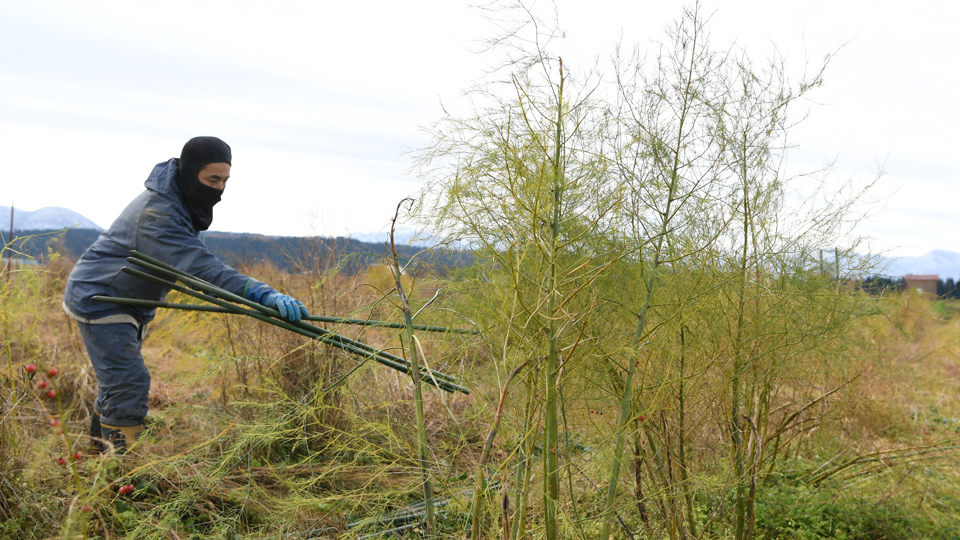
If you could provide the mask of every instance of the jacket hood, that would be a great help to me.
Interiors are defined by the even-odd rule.
[[[154,167],[144,184],[147,189],[153,191],[160,193],[173,193],[177,198],[182,200],[182,195],[176,181],[179,158],[172,158],[165,162],[159,163]]]

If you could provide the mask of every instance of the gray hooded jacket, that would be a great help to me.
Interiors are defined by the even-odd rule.
[[[113,223],[81,257],[70,274],[65,291],[63,306],[69,315],[88,323],[135,322],[143,326],[154,318],[156,309],[94,302],[91,297],[99,295],[163,301],[170,289],[122,272],[122,268],[129,265],[126,260],[132,250],[139,251],[231,292],[258,303],[274,289],[242,274],[218,260],[201,241],[189,215],[176,182],[178,159],[174,158],[155,166],[145,183],[146,190],[133,200]]]

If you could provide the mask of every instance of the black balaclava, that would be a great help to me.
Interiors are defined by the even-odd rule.
[[[223,162],[231,164],[232,156],[230,147],[223,141],[216,137],[202,136],[191,139],[184,145],[178,164],[177,184],[182,194],[184,202],[190,214],[192,222],[198,232],[207,230],[212,222],[212,214],[213,206],[221,200],[222,190],[208,186],[199,181],[198,173],[206,164]]]

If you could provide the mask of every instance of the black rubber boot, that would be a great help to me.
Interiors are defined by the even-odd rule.
[[[89,432],[90,438],[90,451],[92,455],[101,454],[105,452],[99,414],[94,410],[91,416]]]

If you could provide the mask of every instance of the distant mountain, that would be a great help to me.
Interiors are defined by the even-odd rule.
[[[47,207],[32,212],[19,209],[14,210],[14,228],[19,234],[44,232],[71,229],[63,239],[60,251],[68,257],[77,257],[94,241],[103,228],[80,214],[67,208]],[[290,237],[276,237],[270,238],[257,235],[230,233],[217,233],[211,231],[205,235],[211,250],[224,258],[236,263],[249,258],[270,260],[282,267],[290,267],[289,255],[302,251],[305,245],[314,243],[318,240]],[[884,275],[896,277],[912,274],[936,274],[945,280],[949,278],[960,279],[960,253],[944,250],[935,250],[922,256],[892,258],[886,259]],[[383,252],[383,243],[389,241],[389,229],[372,233],[353,234],[350,238],[326,239],[335,252],[361,254],[367,257],[381,256]],[[432,239],[418,237],[415,230],[407,227],[400,227],[396,232],[397,243],[405,247],[404,251],[414,246],[429,246]],[[441,265],[458,265],[464,262],[455,260],[461,255],[457,251],[438,250]],[[0,206],[0,231],[5,239],[9,228],[10,206]],[[41,246],[46,249],[47,239],[36,241],[34,254],[39,254]]]
[[[908,274],[937,274],[942,279],[952,278],[956,279],[960,278],[960,253],[944,250],[935,250],[922,256],[893,258],[889,259],[885,274],[892,276],[902,276]]]
[[[355,238],[299,237],[268,237],[260,235],[209,231],[203,234],[202,239],[212,253],[228,264],[242,266],[263,261],[269,261],[280,268],[290,271],[308,271],[335,263],[344,271],[351,274],[371,264],[383,263],[384,249],[382,241],[374,243],[361,241]],[[430,266],[436,269],[459,267],[469,263],[472,259],[470,255],[456,250],[436,249],[421,255],[418,259],[420,265]],[[421,249],[417,247],[400,243],[398,234],[397,251],[402,264]]]
[[[321,269],[336,264],[346,273],[356,273],[371,264],[381,263],[384,253],[383,243],[367,243],[351,238],[297,237],[271,237],[253,234],[208,231],[201,234],[201,239],[212,253],[229,265],[242,268],[266,262],[286,271],[301,272]],[[41,261],[54,251],[70,259],[77,259],[99,236],[99,231],[75,228],[66,230],[25,230],[17,233],[21,238],[13,243],[12,249],[19,254]],[[418,257],[421,266],[429,266],[438,270],[463,266],[473,260],[469,254],[455,250],[437,249]],[[421,250],[417,247],[398,244],[397,250],[403,264]]]
[[[56,207],[46,207],[34,211],[30,211],[14,208],[14,231],[39,230],[56,230],[70,228],[88,229],[98,231],[104,230],[91,220],[76,212],[66,208]],[[8,232],[9,226],[10,207],[0,205],[0,231]]]
[[[429,237],[425,237],[412,228],[404,227],[399,227],[395,232],[395,243],[400,244],[422,247],[426,247],[431,245],[434,241]],[[349,238],[362,242],[381,245],[389,241],[390,228],[385,229],[374,233],[351,233]]]

